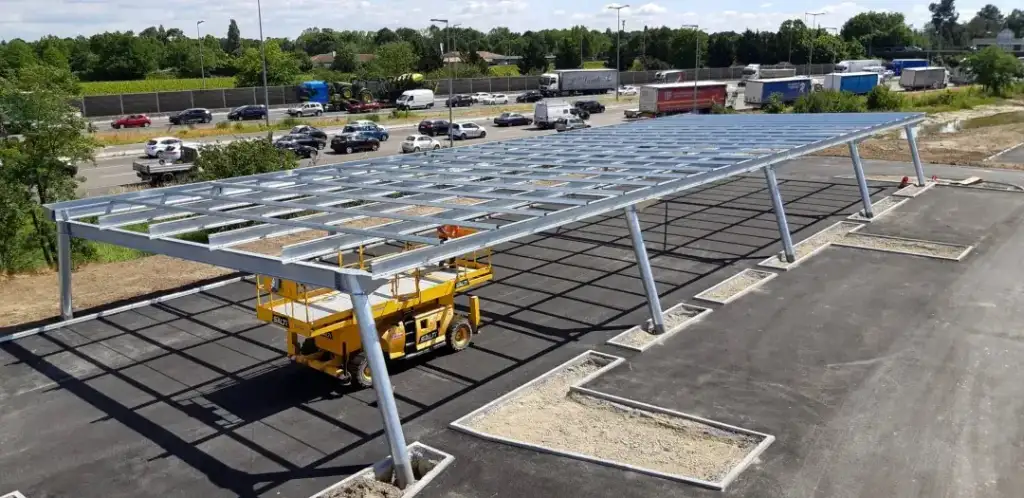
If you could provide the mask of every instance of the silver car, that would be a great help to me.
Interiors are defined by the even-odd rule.
[[[412,153],[416,152],[441,149],[441,145],[438,141],[431,137],[417,134],[408,136],[404,139],[401,145],[401,149],[402,153]]]
[[[467,122],[465,123],[453,123],[451,126],[451,133],[453,137],[457,139],[482,138],[486,136],[486,130],[482,127],[474,123]]]
[[[561,118],[556,122],[555,127],[558,132],[563,132],[578,129],[582,129],[591,127],[583,120],[575,116],[571,116],[567,118]]]

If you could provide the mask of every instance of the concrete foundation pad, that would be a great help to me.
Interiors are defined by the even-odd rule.
[[[708,289],[696,295],[694,299],[722,304],[726,304],[757,288],[775,277],[779,274],[762,270],[746,269],[739,273]]]
[[[780,253],[759,263],[758,266],[775,269],[790,270],[826,248],[834,242],[840,239],[847,233],[858,230],[864,226],[858,223],[844,222],[838,222],[814,234],[800,242],[794,244],[794,251],[796,258],[794,262],[785,261],[785,255]]]
[[[680,303],[662,312],[666,330],[664,334],[653,334],[648,332],[640,325],[631,328],[607,341],[606,343],[628,349],[642,352],[655,345],[662,343],[669,337],[712,312],[711,309]]]
[[[452,423],[451,428],[489,440],[719,490],[723,490],[775,440],[773,436],[595,391],[582,386],[624,362],[622,358],[593,351],[587,351]]]
[[[849,220],[861,222],[872,222],[879,219],[886,214],[892,211],[909,200],[905,198],[902,199],[894,196],[888,196],[872,204],[872,208],[874,216],[870,218],[865,216],[863,210],[857,212],[847,218]]]
[[[962,246],[914,239],[859,233],[851,233],[833,244],[838,246],[864,249],[949,260],[959,261],[966,257],[974,246]]]
[[[416,496],[449,465],[454,461],[454,456],[416,441],[408,445],[408,449],[417,480],[414,484],[401,491],[401,497],[410,498]],[[313,495],[309,498],[328,498],[354,496],[359,494],[345,494],[346,490],[360,482],[366,480],[389,484],[392,480],[393,466],[390,456]]]

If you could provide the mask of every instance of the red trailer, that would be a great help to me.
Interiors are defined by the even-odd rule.
[[[657,116],[678,113],[690,112],[695,109],[699,112],[708,113],[714,104],[726,105],[728,93],[728,83],[711,81],[700,81],[698,82],[669,83],[645,85],[640,88],[639,110],[641,114]],[[696,84],[696,107],[694,103],[695,95],[694,89]]]

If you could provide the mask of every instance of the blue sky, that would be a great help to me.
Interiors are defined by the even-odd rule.
[[[375,30],[384,27],[426,27],[431,17],[444,17],[484,31],[496,26],[508,26],[517,31],[561,27],[582,24],[598,29],[613,28],[616,13],[606,8],[606,2],[581,0],[448,0],[427,2],[420,0],[267,0],[262,2],[265,35],[294,37],[307,27],[314,26],[347,29]],[[87,35],[106,30],[140,30],[155,24],[183,28],[189,36],[195,36],[195,20],[207,20],[203,27],[223,37],[229,20],[235,17],[245,37],[257,37],[256,0],[163,0],[158,2],[131,0],[0,0],[4,13],[0,18],[0,37],[35,39],[48,33],[62,36]],[[640,26],[696,24],[710,31],[754,29],[775,29],[784,19],[803,18],[804,11],[826,12],[817,19],[821,26],[840,28],[851,15],[868,10],[897,10],[903,12],[912,24],[920,26],[929,19],[928,0],[859,0],[855,1],[775,0],[725,0],[709,1],[679,0],[636,1],[622,11],[627,30]],[[963,19],[969,19],[986,2],[961,0],[956,3]],[[1018,1],[999,0],[992,2],[1006,13],[1020,5]]]

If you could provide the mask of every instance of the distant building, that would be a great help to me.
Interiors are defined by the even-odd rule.
[[[978,49],[982,49],[991,46],[996,46],[1008,51],[1015,52],[1024,51],[1024,38],[1016,38],[1012,29],[1004,29],[999,32],[995,38],[976,38],[972,40],[972,45]]]
[[[311,57],[311,60],[314,65],[318,65],[322,67],[328,68],[332,65],[335,58],[336,52],[334,51],[328,53],[315,55]],[[375,54],[356,54],[357,60],[360,63],[365,63],[375,59]]]

